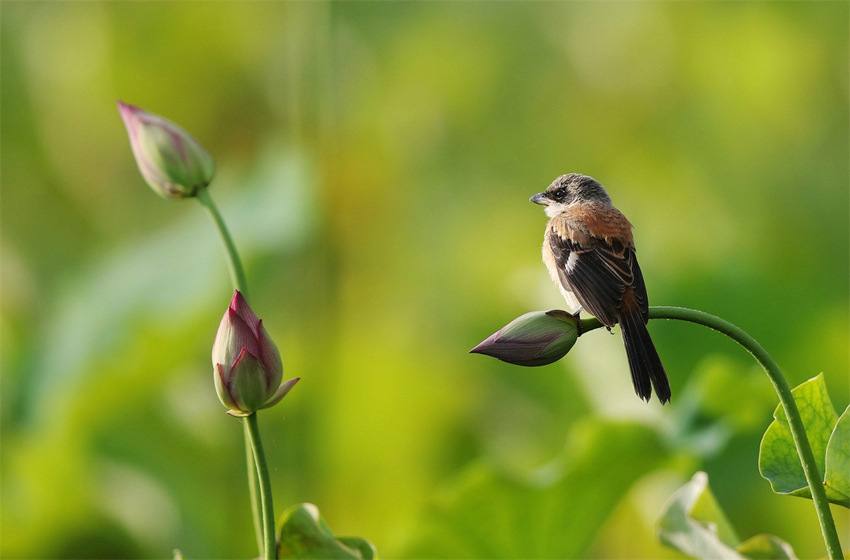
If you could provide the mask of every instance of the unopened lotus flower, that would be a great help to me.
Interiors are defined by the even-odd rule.
[[[559,310],[546,311],[538,311],[527,313],[517,318],[473,348],[470,352],[488,355],[512,364],[524,366],[540,366],[552,363],[563,357],[574,345],[579,334],[577,318],[569,313]]]
[[[118,101],[118,107],[129,136],[133,153],[142,176],[157,194],[166,198],[182,198],[195,196],[198,190],[207,186],[213,179],[215,172],[215,164],[211,156],[198,141],[175,123],[131,105]]]
[[[273,406],[287,394],[300,378],[295,378],[282,383],[283,367],[278,349],[267,333],[261,321],[253,312],[240,292],[236,290],[217,332],[212,352],[215,385],[220,400],[233,416],[247,416],[261,409]]]

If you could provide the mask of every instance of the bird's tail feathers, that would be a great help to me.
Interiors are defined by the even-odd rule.
[[[650,336],[640,309],[636,305],[623,308],[619,318],[620,325],[635,390],[640,398],[649,402],[653,388],[661,403],[664,404],[670,400],[671,394],[668,377]]]

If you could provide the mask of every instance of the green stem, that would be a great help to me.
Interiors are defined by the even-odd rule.
[[[276,560],[277,556],[275,533],[273,504],[269,474],[265,458],[259,431],[256,413],[252,413],[245,418],[258,474],[262,509],[264,552],[263,560]]]
[[[684,308],[661,306],[649,308],[649,319],[674,319],[703,325],[728,336],[745,348],[759,363],[766,372],[776,391],[787,418],[792,436],[808,483],[830,560],[839,560],[843,558],[839,539],[822,481],[796,402],[793,397],[791,390],[778,365],[761,345],[752,337],[740,328],[725,320],[701,311]],[[584,319],[582,323],[582,333],[603,326],[597,319]]]
[[[246,277],[236,247],[223,219],[207,188],[202,188],[197,191],[196,197],[207,210],[212,218],[221,236],[225,249],[231,280],[234,288],[240,291],[245,299],[248,300],[248,289]],[[250,441],[250,435],[246,422],[244,432],[246,451],[246,458],[250,499],[256,539],[257,539],[258,549],[262,554],[263,546],[263,532],[261,520],[259,496],[260,491],[253,451]]]
[[[264,545],[262,516],[260,506],[260,491],[259,482],[255,465],[253,448],[251,444],[251,437],[248,422],[243,422],[244,436],[249,490],[255,536],[259,553],[262,554]]]
[[[209,212],[218,229],[225,247],[228,259],[228,265],[231,278],[234,288],[240,291],[247,301],[248,299],[248,289],[245,274],[239,256],[232,238],[217,207],[213,201],[207,188],[198,189],[196,197],[199,201]]]

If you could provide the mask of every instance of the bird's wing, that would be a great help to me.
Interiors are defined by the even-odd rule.
[[[648,298],[646,288],[640,267],[637,260],[634,248],[630,246],[625,253],[632,273],[633,281],[631,286],[634,292],[635,298],[639,306],[645,323],[648,322]]]
[[[597,238],[589,237],[582,243],[555,230],[550,237],[550,244],[557,268],[560,282],[575,294],[584,309],[609,326],[617,322],[617,318],[625,290],[629,287],[633,289],[643,309],[646,305],[646,293],[641,273],[636,260],[633,247],[614,242],[610,244]]]

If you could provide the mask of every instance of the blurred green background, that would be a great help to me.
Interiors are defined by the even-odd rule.
[[[209,360],[212,339],[232,293],[220,241],[199,203],[156,198],[138,174],[116,106],[117,98],[175,120],[216,156],[219,172],[211,188],[246,262],[253,306],[282,351],[287,376],[303,377],[291,396],[259,417],[271,466],[277,513],[295,502],[314,502],[335,532],[369,538],[384,558],[568,557],[679,558],[655,542],[653,521],[669,495],[701,468],[740,535],[777,533],[806,558],[825,554],[811,501],[775,495],[757,470],[758,445],[777,401],[766,378],[743,350],[716,334],[690,324],[655,321],[649,326],[671,378],[673,402],[664,408],[634,396],[620,337],[596,330],[556,365],[524,370],[466,351],[526,310],[564,307],[539,258],[545,215],[527,199],[563,172],[583,172],[599,179],[632,223],[652,303],[699,308],[730,320],[754,335],[778,360],[793,386],[823,371],[838,412],[848,405],[850,234],[848,70],[850,8],[846,2],[347,2],[3,2],[0,6],[0,172],[2,180],[2,431],[0,555],[5,558],[163,558],[179,547],[189,558],[251,557],[256,551],[247,498],[241,427],[216,400]],[[848,534],[848,512],[834,507],[841,535]]]

